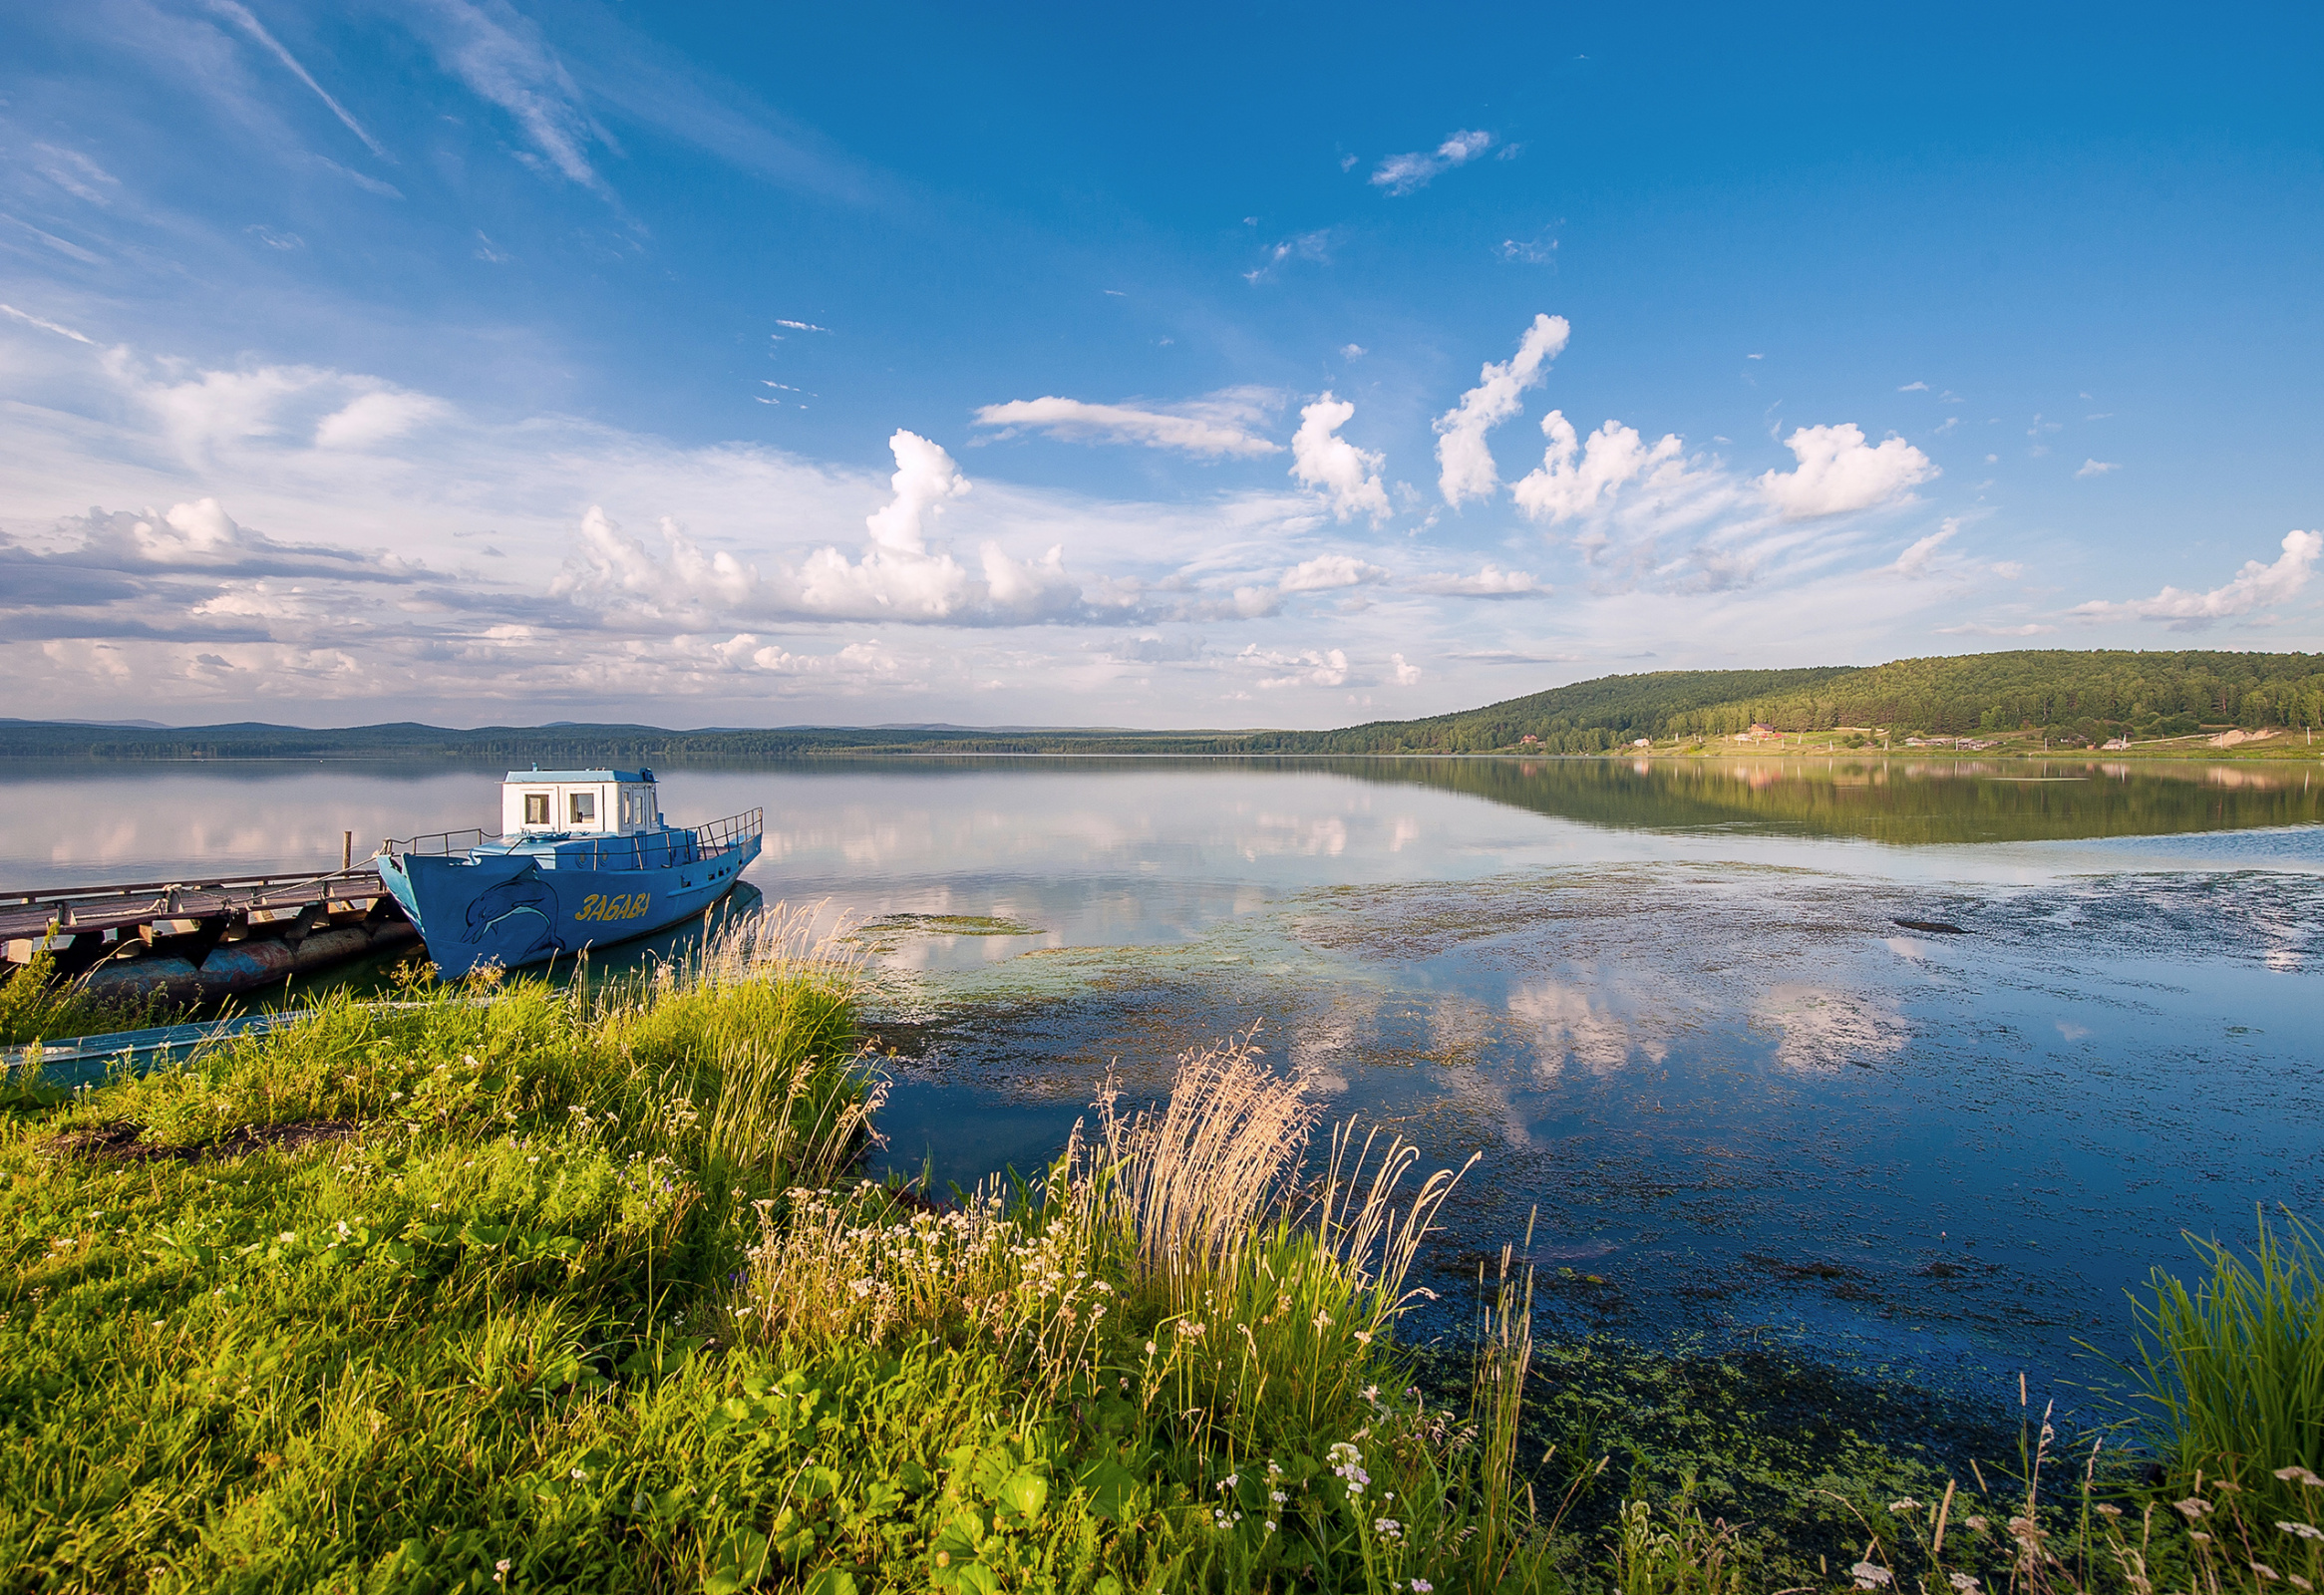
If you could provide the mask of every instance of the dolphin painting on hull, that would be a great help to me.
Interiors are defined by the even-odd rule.
[[[553,929],[558,910],[555,894],[541,877],[537,864],[528,864],[522,873],[482,891],[468,904],[463,942],[485,945],[479,957],[498,954],[498,961],[510,968],[568,950]]]

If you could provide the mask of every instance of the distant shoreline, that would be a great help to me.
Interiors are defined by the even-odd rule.
[[[1568,753],[1511,748],[1485,750],[1319,751],[1108,746],[1037,748],[842,746],[732,753],[713,749],[670,750],[639,758],[634,751],[596,755],[563,748],[561,755],[607,766],[657,765],[672,769],[859,762],[927,763],[954,760],[1335,763],[1342,762],[1560,763],[1649,761],[1664,764],[1808,762],[1908,763],[2048,763],[2086,765],[2324,765],[2324,741],[2310,747],[2296,741],[2224,749],[2172,745],[2107,750],[1998,746],[1985,749],[1842,747],[1822,743],[1748,746],[1688,745]],[[379,764],[383,762],[487,770],[515,768],[514,758],[474,750],[352,745],[325,751],[286,753],[179,753],[109,749],[102,752],[22,751],[0,745],[0,757],[22,766],[95,768],[160,767],[197,768]]]

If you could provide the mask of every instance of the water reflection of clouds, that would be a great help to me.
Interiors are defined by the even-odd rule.
[[[1346,1070],[1356,1062],[1358,1051],[1377,1029],[1377,1004],[1350,993],[1328,1007],[1303,1011],[1290,1029],[1287,1053],[1292,1072],[1307,1076],[1312,1089],[1327,1095],[1343,1095],[1350,1089]]]
[[[1338,857],[1346,851],[1351,837],[1345,819],[1335,814],[1319,816],[1261,813],[1253,816],[1257,830],[1245,833],[1239,850],[1246,861],[1255,861],[1262,856],[1289,852],[1296,855]]]
[[[1556,1078],[1570,1063],[1596,1075],[1607,1075],[1629,1062],[1633,1052],[1656,1064],[1668,1058],[1669,1040],[1661,1034],[1643,1034],[1634,1009],[1629,1015],[1615,1011],[1621,981],[1594,972],[1588,984],[1547,978],[1512,991],[1506,1003],[1511,1017],[1532,1034],[1536,1058],[1534,1073],[1543,1080]]]
[[[1754,1020],[1779,1032],[1776,1060],[1781,1067],[1801,1071],[1826,1072],[1901,1054],[1911,1038],[1911,1025],[1893,1006],[1871,997],[1804,983],[1786,983],[1770,987],[1753,1009]]]

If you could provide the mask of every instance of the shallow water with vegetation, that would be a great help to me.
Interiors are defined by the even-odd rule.
[[[1531,1227],[1544,1333],[1603,1333],[1633,1347],[1782,1352],[1987,1404],[2022,1370],[2080,1414],[2102,1372],[2079,1348],[2125,1349],[2124,1290],[2189,1255],[2180,1234],[2243,1235],[2257,1204],[2324,1207],[2324,1090],[2312,1068],[2324,885],[2324,780],[2299,767],[1979,764],[1951,758],[1906,764],[1465,760],[1227,762],[1075,760],[860,761],[664,772],[664,809],[681,821],[765,805],[768,847],[751,880],[769,899],[822,903],[881,973],[869,1020],[889,1059],[883,1166],[965,1186],[994,1169],[1044,1166],[1116,1067],[1129,1090],[1160,1089],[1162,1066],[1186,1045],[1244,1030],[1341,1108],[1386,1118],[1441,1161],[1489,1154],[1447,1211],[1451,1235],[1418,1265],[1447,1287]],[[341,834],[410,833],[488,816],[497,771],[309,766],[16,770],[2,854],[9,885],[336,857]]]

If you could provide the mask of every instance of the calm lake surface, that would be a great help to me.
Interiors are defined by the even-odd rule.
[[[1387,1123],[1452,1165],[1479,1151],[1434,1264],[1444,1329],[1464,1314],[1477,1257],[1533,1230],[1546,1331],[1600,1329],[1656,1346],[1768,1344],[1989,1402],[2024,1369],[2074,1410],[2104,1371],[2076,1347],[2128,1348],[2126,1288],[2191,1259],[2181,1233],[2244,1237],[2259,1203],[2324,1213],[2324,764],[2202,767],[1944,761],[1913,764],[1568,761],[893,761],[663,771],[663,810],[682,824],[764,806],[768,839],[752,883],[856,931],[883,973],[878,1033],[894,1050],[886,1163],[959,1183],[1045,1161],[1117,1064],[1128,1097],[1160,1091],[1175,1052],[1254,1025],[1271,1058],[1310,1073],[1333,1112]],[[197,870],[335,864],[348,829],[362,854],[382,836],[493,822],[498,770],[277,765],[17,767],[0,772],[0,887],[177,878]],[[1968,935],[1917,933],[1897,920],[1947,921]]]

